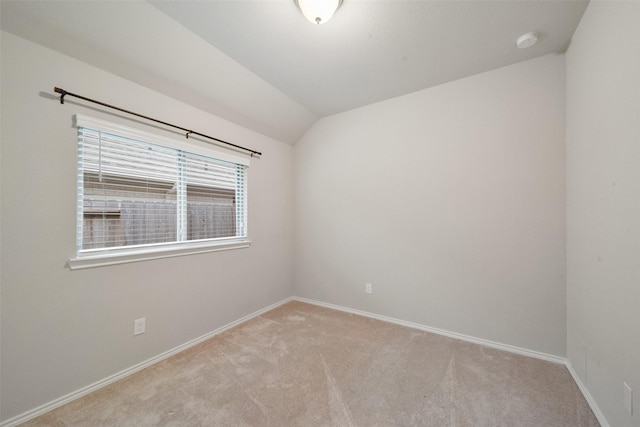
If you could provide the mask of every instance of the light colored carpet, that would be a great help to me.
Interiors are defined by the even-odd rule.
[[[355,315],[294,301],[277,308],[177,355],[29,422],[27,426],[440,426],[599,426],[598,422],[564,366]]]

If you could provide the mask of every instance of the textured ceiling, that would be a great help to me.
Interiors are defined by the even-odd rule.
[[[480,0],[455,1],[345,0],[331,21],[319,26],[308,23],[292,0],[214,1],[155,1],[151,2],[73,1],[4,1],[0,2],[3,29],[94,65],[284,142],[293,143],[319,118],[550,53],[564,51],[588,3],[582,0],[488,1]],[[516,38],[527,31],[539,32],[541,41],[530,49],[520,50],[515,47]]]

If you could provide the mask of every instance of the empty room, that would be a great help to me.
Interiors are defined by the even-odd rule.
[[[0,426],[640,426],[640,0],[434,0],[58,1],[0,0],[1,36],[0,225]]]

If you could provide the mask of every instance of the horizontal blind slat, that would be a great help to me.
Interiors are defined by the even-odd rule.
[[[182,212],[187,216],[188,240],[244,236],[243,228],[235,227],[239,217],[244,222],[246,202],[237,200],[246,196],[244,190],[238,191],[238,183],[242,184],[236,164],[155,144],[149,142],[84,127],[78,127],[79,149],[78,190],[79,216],[78,231],[82,236],[79,250],[173,242],[177,240],[178,215]],[[186,191],[186,208],[179,208],[177,191]],[[184,175],[184,185],[178,184]]]

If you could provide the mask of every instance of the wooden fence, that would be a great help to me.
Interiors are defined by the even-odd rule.
[[[176,201],[159,201],[97,200],[85,199],[84,204],[83,233],[83,249],[89,249],[109,247],[172,242],[177,241],[177,218]],[[193,202],[187,204],[187,240],[193,240],[235,236],[236,227],[235,207],[231,199],[216,199],[208,202]]]

